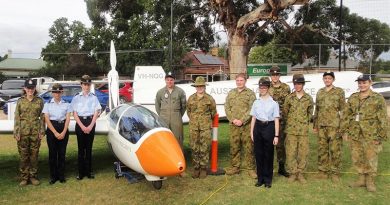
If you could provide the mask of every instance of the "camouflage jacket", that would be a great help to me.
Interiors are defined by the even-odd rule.
[[[229,92],[226,98],[226,101],[224,106],[226,115],[230,123],[232,123],[234,119],[238,119],[242,121],[244,125],[248,123],[249,123],[250,119],[251,119],[250,112],[252,105],[256,98],[255,94],[251,89],[247,88],[246,88],[240,92],[239,92],[237,88],[235,88],[230,91]]]
[[[345,104],[345,94],[342,88],[334,87],[327,92],[325,87],[320,89],[317,93],[316,97],[315,110],[313,121],[313,127],[317,129],[321,126],[326,126],[338,128],[340,127],[340,115],[344,108]]]
[[[42,99],[36,96],[30,102],[25,95],[18,99],[17,104],[15,110],[14,131],[14,135],[22,136],[29,135],[35,135],[40,134],[43,136],[45,131],[44,122],[44,115],[42,112],[44,104]]]
[[[285,99],[291,92],[290,87],[285,83],[281,83],[279,87],[274,87],[272,83],[271,82],[271,86],[269,89],[269,93],[272,97],[274,101],[276,101],[279,105],[280,115],[280,119],[282,119],[282,112]]]
[[[186,110],[186,96],[184,91],[180,88],[176,86],[174,86],[173,90],[170,94],[168,90],[166,87],[165,87],[159,90],[156,95],[155,104],[155,108],[157,113],[161,116],[168,116],[172,114],[170,113],[177,112],[178,112],[183,116]]]
[[[286,97],[283,107],[283,114],[285,117],[286,125],[285,132],[286,134],[301,135],[308,135],[309,128],[309,124],[312,116],[313,110],[313,102],[312,98],[309,94],[305,93],[300,99],[296,96],[296,92],[293,92]]]
[[[196,93],[189,97],[187,104],[187,112],[189,119],[190,130],[191,129],[202,130],[206,129],[210,129],[213,118],[217,112],[216,109],[216,105],[215,101],[212,96],[206,93],[205,93],[203,97],[199,98],[198,98]]]
[[[388,127],[387,110],[385,101],[382,95],[372,91],[370,91],[369,96],[363,99],[360,99],[359,92],[352,94],[348,100],[345,109],[343,113],[342,128],[342,132],[347,132],[349,136],[353,139],[358,139],[360,136],[360,132],[365,139],[380,140],[386,140],[388,136],[387,135]]]

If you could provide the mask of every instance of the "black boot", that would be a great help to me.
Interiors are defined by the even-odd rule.
[[[285,170],[285,167],[283,162],[279,162],[279,165],[278,174],[282,176],[289,177],[289,173]]]

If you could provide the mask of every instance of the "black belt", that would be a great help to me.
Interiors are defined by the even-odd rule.
[[[84,119],[84,120],[88,119],[92,119],[93,118],[92,114],[91,116],[79,116],[80,119]]]
[[[60,124],[65,123],[65,120],[49,120],[53,123],[57,123]]]
[[[261,124],[266,125],[270,123],[274,123],[274,121],[264,121],[256,119],[256,123],[257,122]]]

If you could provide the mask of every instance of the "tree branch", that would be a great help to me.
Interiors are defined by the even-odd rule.
[[[256,30],[253,35],[252,35],[248,38],[249,44],[249,46],[253,45],[256,38],[271,22],[271,20],[267,20],[264,24],[263,22],[263,25],[256,29]]]

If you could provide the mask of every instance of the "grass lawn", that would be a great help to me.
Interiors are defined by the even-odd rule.
[[[349,144],[344,142],[343,153],[343,172],[341,184],[334,184],[329,180],[314,180],[317,164],[317,151],[316,145],[317,141],[314,135],[310,134],[310,156],[306,175],[309,183],[303,185],[296,183],[288,184],[286,178],[278,176],[274,177],[273,187],[269,189],[254,187],[255,181],[249,177],[245,170],[240,175],[232,176],[209,176],[205,179],[191,179],[190,153],[188,145],[188,127],[185,126],[185,154],[187,158],[187,177],[172,177],[163,182],[162,190],[155,190],[150,183],[145,180],[135,184],[129,184],[125,178],[115,179],[114,174],[114,157],[106,145],[106,136],[100,135],[96,136],[93,149],[93,165],[96,178],[92,180],[86,179],[78,182],[75,178],[77,171],[77,143],[75,135],[70,136],[67,153],[67,167],[66,174],[68,181],[64,184],[57,183],[49,186],[48,150],[45,138],[40,149],[39,175],[42,183],[39,187],[30,185],[19,188],[18,171],[19,158],[15,140],[9,135],[0,135],[0,204],[200,204],[210,197],[205,204],[390,204],[390,142],[385,142],[379,160],[379,175],[376,179],[377,193],[369,193],[363,188],[351,189],[347,184],[356,178],[355,172],[351,167]],[[229,166],[229,156],[228,125],[222,122],[219,132],[219,167]]]

